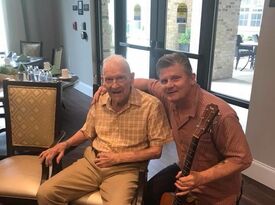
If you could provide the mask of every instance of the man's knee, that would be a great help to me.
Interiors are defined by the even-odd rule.
[[[46,182],[42,184],[39,188],[37,194],[37,200],[40,205],[43,204],[48,204],[45,202],[51,201],[55,196],[53,195],[55,195],[53,190],[51,186]]]

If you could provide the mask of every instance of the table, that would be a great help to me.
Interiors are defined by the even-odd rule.
[[[59,79],[57,76],[56,80],[59,81],[63,82],[61,84],[63,90],[74,85],[79,81],[79,77],[75,75],[72,75],[72,78],[68,79]],[[0,106],[2,101],[3,103],[4,96],[3,91],[2,82],[0,82]]]
[[[41,69],[43,69],[44,65],[43,66],[45,59],[42,57],[29,57],[29,61],[11,61],[11,66],[15,67],[19,67],[18,66],[20,63],[24,65],[29,66],[27,65],[37,66]]]
[[[39,66],[40,69],[43,69],[44,65],[43,66],[45,59],[44,57],[34,57],[28,56],[26,60],[24,61],[22,61],[18,60],[19,56],[15,56],[17,57],[0,58],[2,59],[0,60],[4,62],[0,64],[6,64],[11,66],[15,68],[16,68],[20,65],[18,64],[22,64],[26,66],[30,65],[35,66]]]
[[[248,60],[249,63],[249,61],[251,62],[250,66],[250,70],[252,68],[254,69],[255,60],[256,52],[258,46],[258,42],[252,41],[246,41],[239,44],[243,46],[244,46],[249,49],[249,48],[253,51],[253,55],[250,56]],[[241,71],[245,69],[244,68],[247,66],[244,66],[241,70]]]

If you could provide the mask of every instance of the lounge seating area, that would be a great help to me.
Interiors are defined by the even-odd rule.
[[[200,87],[227,102],[236,112],[252,152],[253,158],[252,165],[243,172],[243,194],[239,205],[275,204],[274,157],[273,119],[275,114],[272,103],[275,99],[272,89],[273,76],[275,75],[273,56],[275,31],[273,24],[275,17],[271,3],[259,2],[253,5],[252,0],[238,2],[231,0],[227,2],[203,1],[199,3],[172,1],[140,1],[136,0],[114,1],[88,1],[80,0],[68,2],[62,1],[16,1],[2,0],[0,4],[0,33],[6,33],[0,39],[0,92],[0,128],[0,205],[37,204],[36,194],[39,186],[46,180],[82,157],[85,148],[90,142],[85,143],[71,149],[65,155],[60,165],[54,165],[53,174],[38,160],[38,154],[61,140],[67,139],[83,126],[93,95],[102,83],[102,67],[105,57],[115,53],[126,57],[132,70],[137,78],[159,78],[158,73],[155,69],[157,60],[163,55],[175,52],[183,53],[190,59],[195,78]],[[150,161],[148,169],[139,173],[139,185],[132,205],[142,205],[147,181],[163,167],[178,161],[175,144],[171,143],[165,145],[160,159]],[[98,191],[88,194],[70,203],[72,205],[102,205],[103,201]],[[39,92],[46,87],[50,89],[45,98],[39,98]],[[31,140],[42,139],[47,143],[41,145],[39,141],[30,142],[25,136],[31,137]],[[177,50],[183,40],[188,50]],[[7,26],[2,31],[2,20]],[[3,84],[2,80],[7,78],[11,79]],[[183,37],[188,29],[188,38]],[[17,170],[13,170],[14,164]],[[11,97],[10,91],[14,92]],[[13,185],[19,183],[18,187]]]

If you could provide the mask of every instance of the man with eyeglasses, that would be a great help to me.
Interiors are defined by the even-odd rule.
[[[40,157],[48,166],[55,156],[58,164],[64,154],[65,150],[72,146],[78,145],[86,140],[91,140],[91,145],[85,150],[84,157],[43,183],[38,192],[37,196],[39,205],[50,204],[65,204],[86,194],[95,191],[99,189],[104,205],[130,205],[132,201],[138,185],[138,175],[139,171],[146,168],[148,160],[160,157],[163,143],[171,136],[169,124],[163,107],[160,101],[156,98],[134,88],[133,87],[134,75],[130,70],[128,63],[122,56],[116,55],[112,55],[104,60],[103,65],[103,85],[107,91],[104,95],[100,96],[98,102],[90,107],[86,121],[82,128],[67,140],[41,153]]]

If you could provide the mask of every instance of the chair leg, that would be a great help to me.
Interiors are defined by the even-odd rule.
[[[236,205],[240,205],[240,201],[242,197],[243,193],[243,188],[244,184],[243,186],[244,182],[242,178],[241,183],[241,185],[240,194],[237,200]]]
[[[236,57],[236,61],[235,70],[237,70],[240,57]]]
[[[247,61],[245,65],[240,71],[243,71],[246,67],[250,61],[250,56],[249,56]]]
[[[250,69],[254,69],[255,58],[254,53],[252,56],[251,54],[250,61],[251,59]]]

